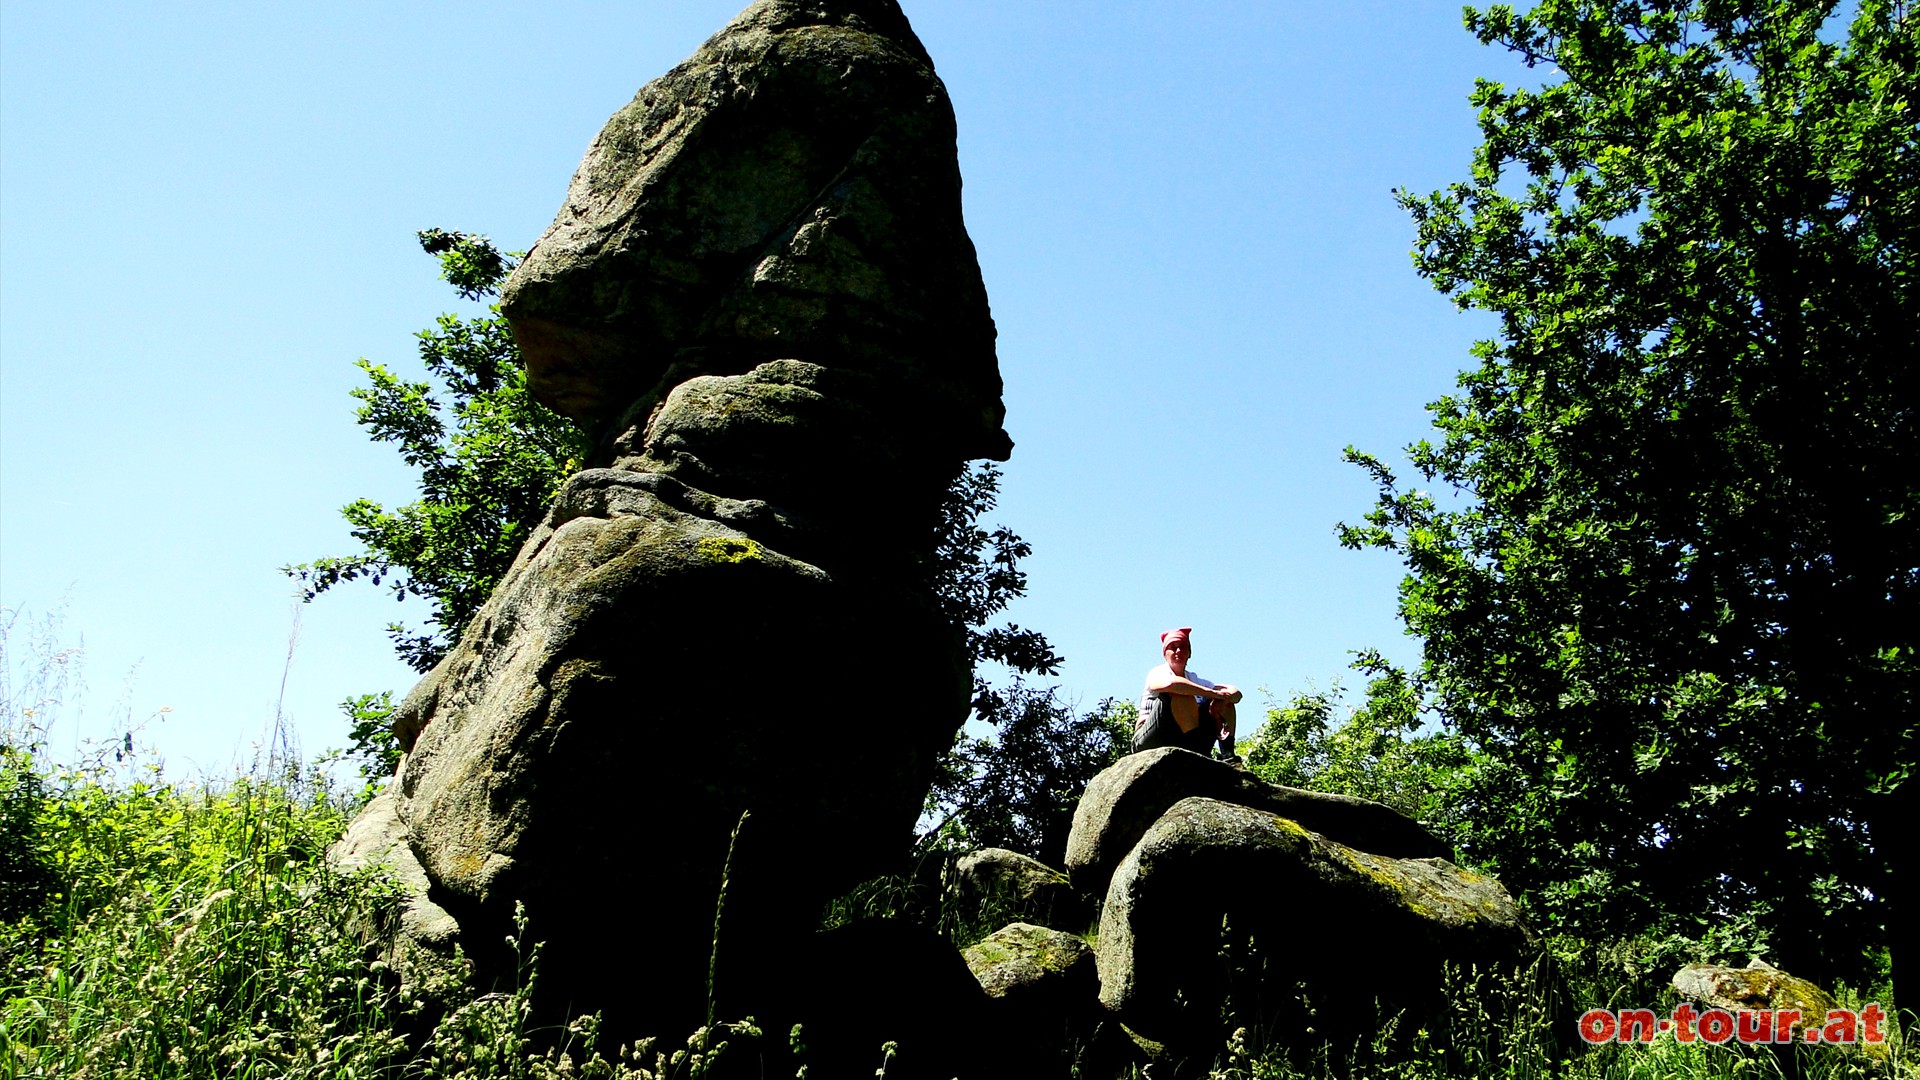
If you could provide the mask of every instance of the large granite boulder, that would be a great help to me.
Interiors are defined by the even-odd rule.
[[[1187,798],[1173,805],[1151,826],[1116,868],[1104,903],[1096,953],[1103,1003],[1140,1035],[1175,1045],[1218,1046],[1224,1009],[1231,1005],[1238,1025],[1269,1032],[1282,1032],[1301,985],[1318,1011],[1320,1035],[1331,1035],[1340,1023],[1371,1024],[1379,1006],[1423,1012],[1438,1007],[1442,963],[1516,967],[1532,953],[1533,939],[1501,884],[1437,858],[1391,858],[1352,848],[1269,811],[1203,798]]]
[[[1188,797],[1201,797],[1265,811],[1291,820],[1347,846],[1387,857],[1406,859],[1451,857],[1450,849],[1416,823],[1391,808],[1369,800],[1272,784],[1227,764],[1178,748],[1164,748],[1128,755],[1096,776],[1089,784],[1076,809],[1066,855],[1066,871],[1079,888],[1103,893],[1115,868],[1173,805]]]
[[[969,458],[1007,456],[992,320],[973,247],[962,223],[953,113],[943,83],[894,0],[760,0],[675,69],[644,87],[601,131],[576,174],[560,214],[513,274],[502,295],[536,394],[561,412],[593,425],[609,422],[696,374],[739,375],[766,361],[792,358],[908,377],[920,389],[916,427]]]
[[[394,725],[408,751],[392,806],[407,843],[481,980],[511,977],[518,958],[503,945],[523,904],[530,939],[544,942],[536,1004],[549,1019],[602,1011],[610,1037],[681,1036],[703,1020],[711,997],[724,1017],[776,1020],[823,902],[887,866],[909,838],[939,754],[966,715],[971,678],[963,634],[937,607],[928,571],[944,489],[968,458],[1006,455],[991,316],[961,216],[951,108],[925,54],[893,0],[760,0],[610,120],[574,178],[565,207],[507,284],[503,300],[537,395],[605,435],[595,466],[573,476],[457,645],[403,702]]]

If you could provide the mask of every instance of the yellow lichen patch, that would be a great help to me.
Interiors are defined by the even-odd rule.
[[[452,861],[452,868],[458,877],[476,877],[484,867],[485,861],[483,854],[475,851],[464,851],[455,856]]]
[[[1040,966],[1049,971],[1056,972],[1064,971],[1070,964],[1073,957],[1064,950],[1051,943],[1041,949],[1037,959]]]
[[[1348,866],[1397,894],[1407,898],[1409,891],[1407,883],[1398,875],[1390,872],[1383,863],[1361,852],[1338,844],[1330,845]]]
[[[755,541],[745,538],[721,537],[707,537],[699,540],[696,545],[697,552],[707,561],[732,564],[736,564],[749,560],[759,560],[762,556],[762,549]]]
[[[1293,820],[1273,814],[1270,818],[1278,828],[1298,844],[1310,844],[1313,834]]]

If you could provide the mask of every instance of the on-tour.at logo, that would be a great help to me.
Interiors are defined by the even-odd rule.
[[[1812,1044],[1884,1043],[1888,1035],[1884,1032],[1885,1010],[1878,1004],[1868,1004],[1859,1010],[1831,1009],[1822,1020],[1795,1009],[1744,1009],[1733,1011],[1717,1008],[1698,1012],[1691,1003],[1681,1003],[1668,1018],[1659,1018],[1651,1009],[1590,1010],[1579,1018],[1579,1033],[1587,1043],[1629,1042],[1653,1042],[1658,1034],[1671,1032],[1677,1042],[1690,1043],[1698,1040],[1717,1045],[1732,1040],[1748,1044],[1793,1042],[1797,1039]]]

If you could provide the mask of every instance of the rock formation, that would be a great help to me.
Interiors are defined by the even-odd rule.
[[[410,741],[393,808],[438,905],[485,977],[514,962],[499,946],[524,903],[532,939],[545,941],[540,986],[551,1011],[604,1010],[611,1035],[684,1033],[704,1018],[712,990],[723,1016],[770,1015],[809,992],[794,965],[824,901],[874,871],[909,835],[938,754],[966,714],[970,672],[961,634],[936,608],[925,572],[944,488],[966,459],[1007,456],[993,328],[973,248],[962,226],[952,109],[926,54],[893,0],[760,0],[614,116],[589,149],[558,216],[508,281],[502,299],[538,397],[601,433],[599,459],[571,479],[455,649],[405,699],[395,726]]]
[[[1316,1039],[1366,1036],[1380,1006],[1422,1012],[1438,1004],[1444,963],[1511,969],[1529,958],[1534,940],[1499,882],[1464,870],[1435,854],[1445,848],[1415,823],[1376,803],[1273,785],[1185,750],[1163,749],[1126,757],[1091,781],[1076,813],[1068,864],[1076,885],[1105,893],[1096,948],[1101,1003],[1138,1036],[1180,1053],[1212,1054],[1221,1045],[1223,1016],[1284,1042],[1305,1031],[1304,1013],[1292,1015],[1302,988],[1319,1011]]]
[[[1024,1070],[1026,1075],[1066,1074],[1066,1068],[1048,1068],[1065,1060],[1073,1047],[1088,1042],[1102,1019],[1097,1000],[1098,984],[1093,952],[1086,942],[1074,935],[1024,922],[1013,922],[964,950],[964,961],[995,1006],[991,1040],[1002,1076]]]
[[[1756,958],[1743,968],[1703,964],[1682,966],[1673,977],[1670,984],[1682,1000],[1696,1002],[1707,1007],[1732,1011],[1749,1010],[1795,1010],[1801,1015],[1799,1021],[1790,1025],[1790,1042],[1798,1040],[1805,1025],[1822,1026],[1836,1003],[1831,995],[1811,981],[1793,976]]]
[[[1530,939],[1511,900],[1497,882],[1436,859],[1397,860],[1349,848],[1275,814],[1209,799],[1189,798],[1170,808],[1123,860],[1106,895],[1097,948],[1102,1003],[1147,1037],[1176,1042],[1189,1032],[1213,1034],[1230,984],[1256,981],[1277,999],[1281,988],[1303,983],[1328,1018],[1371,1014],[1376,998],[1401,1006],[1420,1005],[1440,986],[1439,962],[1493,964],[1522,955]],[[1255,947],[1236,957],[1230,950],[1250,939]]]
[[[1078,887],[1103,894],[1116,866],[1173,804],[1190,797],[1201,797],[1272,812],[1354,848],[1395,858],[1447,858],[1452,852],[1416,823],[1388,807],[1364,799],[1273,784],[1193,753],[1164,748],[1126,756],[1091,780],[1076,809],[1066,855],[1066,870]]]

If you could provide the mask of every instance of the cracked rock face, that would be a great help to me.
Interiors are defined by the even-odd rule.
[[[603,435],[600,458],[570,480],[456,648],[407,697],[395,719],[407,756],[393,809],[427,882],[426,898],[452,918],[481,978],[510,978],[515,958],[502,944],[522,903],[531,940],[544,941],[538,988],[548,1018],[602,1011],[610,1037],[681,1036],[704,1020],[711,988],[721,1017],[805,1017],[811,994],[793,972],[825,901],[882,870],[909,839],[937,758],[967,713],[971,673],[962,633],[938,611],[925,570],[946,485],[967,459],[1007,456],[993,329],[976,259],[961,221],[952,111],[928,58],[893,0],[761,0],[615,115],[587,153],[559,215],[509,281],[502,298],[537,395]]]

